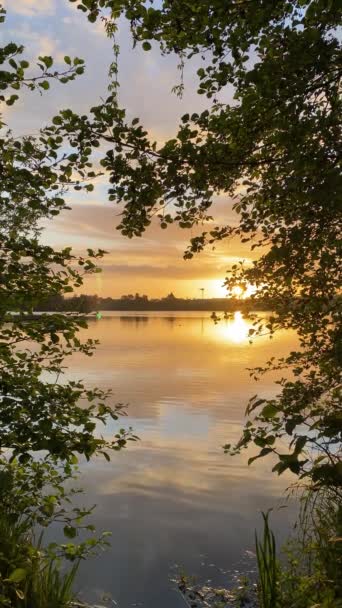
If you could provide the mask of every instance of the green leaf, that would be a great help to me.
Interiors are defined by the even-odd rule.
[[[299,454],[303,449],[306,443],[308,438],[305,436],[301,436],[296,440],[295,447],[295,454]]]
[[[269,419],[273,418],[279,414],[279,410],[278,409],[275,405],[271,404],[267,404],[262,410],[260,415],[265,418],[268,419]]]
[[[26,569],[22,568],[16,568],[10,575],[7,580],[14,583],[18,583],[21,582],[26,579],[28,573]]]
[[[44,63],[47,69],[51,67],[53,64],[53,60],[51,56],[40,56],[38,59],[43,63]]]
[[[75,538],[77,535],[77,528],[76,528],[73,526],[66,525],[68,526],[64,526],[63,531],[65,536],[69,538]]]
[[[248,465],[252,464],[255,460],[265,456],[272,452],[273,452],[272,448],[263,448],[258,455],[255,456],[248,459]]]

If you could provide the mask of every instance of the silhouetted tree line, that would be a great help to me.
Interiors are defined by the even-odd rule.
[[[119,311],[123,310],[130,311],[138,310],[145,311],[156,311],[160,310],[175,311],[213,311],[256,310],[271,309],[270,302],[262,301],[255,301],[249,298],[243,300],[236,298],[205,298],[201,299],[181,298],[177,298],[172,292],[165,297],[160,299],[154,298],[149,299],[147,295],[137,293],[124,295],[119,298],[108,297],[104,298],[96,295],[81,295],[66,298],[59,294],[50,297],[39,305],[35,310],[45,312],[55,311],[60,312],[77,312],[84,314],[90,313],[96,311]]]

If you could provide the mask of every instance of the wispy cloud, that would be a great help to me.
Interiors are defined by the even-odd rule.
[[[47,34],[33,30],[31,26],[26,22],[8,30],[8,34],[15,40],[25,45],[25,54],[31,58],[36,58],[40,55],[53,55],[55,58],[60,41],[54,37]]]
[[[56,9],[55,0],[3,0],[3,4],[6,9],[14,13],[26,16],[47,15],[53,15]]]

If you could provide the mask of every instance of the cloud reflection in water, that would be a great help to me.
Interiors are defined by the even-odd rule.
[[[131,424],[142,440],[112,458],[110,465],[101,459],[84,466],[81,480],[89,502],[97,504],[95,522],[99,529],[110,529],[113,534],[112,547],[102,557],[83,565],[80,574],[81,587],[89,598],[100,603],[100,590],[111,592],[120,606],[128,607],[139,601],[147,608],[177,608],[178,604],[169,582],[170,569],[175,562],[183,565],[188,572],[224,583],[213,568],[201,566],[203,552],[209,557],[207,563],[214,563],[225,569],[234,567],[244,550],[252,548],[254,529],[259,521],[259,511],[277,504],[291,478],[270,476],[271,462],[257,461],[253,467],[246,466],[250,451],[235,459],[223,455],[222,444],[239,439],[248,398],[256,392],[269,396],[275,392],[274,377],[265,375],[256,387],[245,368],[261,364],[271,356],[280,356],[295,344],[293,335],[281,333],[271,342],[264,337],[249,345],[248,331],[252,324],[237,312],[232,318],[215,324],[208,316],[186,313],[141,315],[105,314],[100,321],[91,321],[88,337],[98,338],[101,344],[92,359],[74,357],[69,375],[113,390],[115,400],[129,403],[129,418],[120,422],[121,426]],[[277,534],[286,532],[276,523],[290,517],[291,509],[274,518]],[[105,433],[114,433],[116,427],[113,423]]]

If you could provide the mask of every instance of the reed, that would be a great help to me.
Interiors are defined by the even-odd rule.
[[[264,527],[262,537],[260,541],[256,532],[255,535],[255,540],[256,552],[259,576],[258,585],[258,593],[260,608],[277,608],[278,604],[279,574],[279,568],[276,553],[276,544],[274,535],[269,525],[269,516],[270,510],[266,513],[262,513]]]

